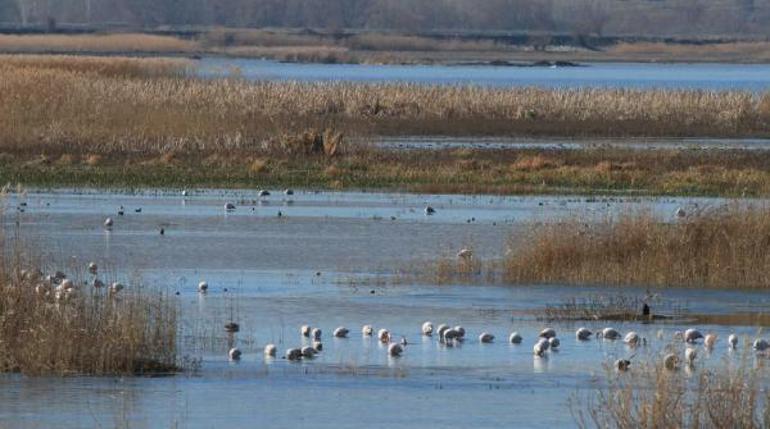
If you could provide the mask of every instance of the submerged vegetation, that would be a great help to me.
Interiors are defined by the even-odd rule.
[[[667,222],[648,214],[625,214],[616,219],[606,219],[597,223],[585,223],[575,220],[534,227],[526,239],[527,245],[515,248],[505,262],[505,280],[511,283],[552,283],[697,287],[704,288],[749,288],[764,289],[770,287],[770,259],[767,249],[770,239],[770,210],[763,208],[746,208],[728,207],[689,214],[672,222]]]
[[[429,192],[498,193],[624,192],[628,193],[751,196],[770,195],[770,155],[763,151],[697,150],[640,150],[596,147],[583,150],[540,149],[401,151],[364,144],[370,135],[439,134],[614,136],[767,135],[770,118],[769,95],[735,92],[598,89],[554,90],[527,88],[435,87],[404,84],[377,84],[250,82],[239,79],[202,80],[188,77],[189,60],[47,56],[4,56],[0,68],[0,181],[33,185],[250,187],[254,184],[335,188],[382,188]],[[301,141],[318,142],[325,135],[335,135],[335,151],[296,150]]]

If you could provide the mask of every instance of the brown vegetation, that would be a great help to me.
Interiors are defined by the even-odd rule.
[[[575,220],[534,227],[524,246],[516,247],[506,261],[505,280],[512,283],[571,283],[575,284],[634,285],[746,288],[770,288],[770,258],[766,250],[770,240],[770,211],[763,208],[744,208],[730,207],[689,214],[673,222],[673,214],[665,221],[648,214],[629,214],[595,223],[586,223]]]
[[[534,149],[402,151],[373,147],[360,141],[368,134],[391,135],[433,133],[445,134],[686,135],[766,135],[770,118],[769,96],[741,92],[501,89],[470,87],[436,87],[399,84],[385,85],[273,82],[253,83],[239,79],[203,80],[184,77],[189,63],[185,60],[48,56],[4,56],[0,68],[0,180],[12,183],[111,186],[139,185],[174,186],[186,184],[221,186],[247,186],[255,180],[280,185],[396,188],[409,191],[474,193],[623,192],[718,195],[770,195],[770,153],[763,151],[649,150],[591,147],[581,150],[538,150]],[[325,172],[334,157],[334,183]],[[255,158],[265,162],[265,167],[253,168]],[[202,162],[215,154],[216,162]]]
[[[573,405],[573,413],[580,427],[615,428],[619,429],[644,428],[697,428],[704,427],[727,428],[762,428],[770,426],[770,393],[766,388],[768,380],[767,370],[760,366],[754,369],[746,358],[738,363],[722,362],[714,368],[698,370],[699,374],[691,379],[678,371],[667,370],[662,364],[640,364],[632,362],[630,373],[619,374],[609,369],[607,388],[601,388],[595,397]]]
[[[66,374],[121,375],[171,373],[177,370],[176,341],[177,326],[176,309],[168,297],[134,286],[114,294],[104,287],[97,289],[90,285],[85,285],[77,275],[71,272],[74,289],[62,289],[44,278],[21,252],[7,249],[17,248],[20,244],[9,245],[0,239],[0,247],[6,250],[0,258],[0,372],[20,372],[27,375]]]
[[[198,51],[197,43],[170,36],[164,36],[145,34],[98,34],[96,35],[0,35],[0,52],[9,53],[134,53],[189,53]]]

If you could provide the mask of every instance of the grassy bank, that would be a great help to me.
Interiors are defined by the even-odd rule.
[[[142,153],[89,151],[66,147],[37,151],[0,151],[0,182],[42,187],[82,186],[116,188],[149,187],[283,188],[287,187],[344,190],[373,189],[429,193],[500,194],[601,194],[628,195],[754,196],[765,197],[770,195],[770,154],[723,151],[703,153],[697,151],[641,152],[630,150],[598,150],[549,152],[545,155],[534,150],[401,152],[364,147],[343,143],[338,154],[330,156],[315,152],[298,152],[283,143],[302,139],[287,136],[285,140],[272,140],[263,148],[251,150],[174,150]]]
[[[764,289],[770,287],[770,259],[766,251],[770,238],[770,210],[763,208],[730,208],[694,212],[673,222],[666,222],[646,214],[631,214],[594,224],[572,220],[555,224],[534,227],[523,246],[514,249],[505,264],[505,280],[510,283],[546,283],[696,287],[701,288],[749,288]]]

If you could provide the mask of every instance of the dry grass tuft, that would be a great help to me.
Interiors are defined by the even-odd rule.
[[[505,279],[513,283],[554,283],[712,287],[745,288],[770,288],[770,254],[766,251],[770,243],[770,210],[762,208],[745,208],[729,207],[689,214],[686,218],[667,223],[646,213],[623,215],[618,219],[606,219],[596,224],[583,223],[576,220],[535,227],[523,246],[515,249],[506,261]]]
[[[580,427],[615,428],[620,429],[653,428],[762,428],[770,426],[770,392],[766,388],[768,380],[766,371],[763,367],[752,368],[746,358],[739,363],[723,362],[712,369],[699,369],[697,377],[690,378],[678,371],[667,370],[662,364],[641,366],[632,363],[631,373],[620,374],[608,369],[608,386],[600,390],[596,397],[578,406],[573,405],[573,413]]]
[[[562,165],[558,160],[551,159],[539,154],[532,156],[523,156],[518,159],[511,165],[511,169],[515,171],[536,171],[546,169],[556,168]]]
[[[250,167],[249,168],[250,172],[256,174],[263,173],[268,171],[268,161],[263,159],[254,159],[251,163]]]

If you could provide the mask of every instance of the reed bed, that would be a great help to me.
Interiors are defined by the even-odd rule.
[[[163,293],[153,291],[134,285],[116,293],[111,292],[109,287],[95,288],[90,284],[86,285],[77,270],[68,272],[75,288],[66,290],[46,279],[29,256],[30,250],[24,249],[17,236],[9,243],[4,240],[0,230],[0,248],[3,252],[0,258],[0,372],[19,372],[26,375],[142,375],[174,373],[179,369],[177,355],[177,310],[171,299]]]
[[[736,362],[721,362],[713,368],[699,370],[692,376],[667,369],[661,364],[633,364],[630,373],[617,374],[608,369],[608,385],[598,391],[595,397],[573,401],[572,411],[579,427],[614,428],[618,429],[645,428],[765,428],[770,426],[770,395],[767,372],[763,366],[753,367],[746,357]]]
[[[770,121],[770,96],[746,92],[678,91],[668,90],[489,88],[466,86],[430,86],[406,84],[385,84],[250,82],[239,79],[203,80],[166,76],[167,68],[152,62],[145,63],[148,70],[162,70],[147,78],[112,76],[96,73],[115,59],[58,58],[54,70],[46,58],[4,57],[0,63],[0,137],[5,145],[32,145],[41,141],[57,141],[74,147],[105,145],[109,148],[134,151],[210,147],[216,150],[259,146],[265,138],[275,136],[278,131],[300,132],[310,127],[330,124],[346,132],[355,131],[382,134],[424,133],[467,134],[631,135],[766,135]],[[124,61],[136,65],[145,60]]]
[[[525,240],[526,245],[518,246],[505,262],[505,280],[511,283],[548,283],[669,286],[765,289],[770,286],[770,257],[766,250],[770,242],[770,211],[766,208],[742,208],[730,207],[692,213],[681,219],[664,221],[650,214],[626,214],[614,219],[609,218],[597,223],[585,223],[575,220],[534,227]]]
[[[0,177],[4,183],[110,186],[174,186],[194,184],[216,186],[247,186],[255,180],[287,186],[374,187],[426,192],[499,193],[534,193],[595,191],[714,195],[770,195],[770,155],[761,151],[629,150],[598,148],[575,151],[550,151],[517,149],[489,151],[467,149],[401,152],[348,142],[373,134],[386,135],[437,133],[447,135],[486,134],[561,135],[765,135],[770,115],[770,96],[740,92],[612,90],[565,90],[485,88],[481,87],[279,82],[251,82],[238,78],[204,80],[187,77],[191,63],[186,60],[49,56],[5,56],[0,59]],[[315,156],[320,152],[292,151],[292,142],[304,139],[306,134],[321,136],[328,129],[345,136],[344,149],[333,156]]]
[[[28,73],[30,79],[35,79],[34,72],[39,71],[73,74],[83,77],[120,78],[143,78],[174,77],[183,78],[188,74],[193,63],[184,59],[158,58],[104,57],[79,57],[67,55],[0,55],[0,73],[13,72],[21,75]]]
[[[167,53],[192,53],[198,50],[198,43],[169,36],[131,33],[120,34],[63,35],[59,34],[37,35],[0,35],[0,52],[9,53]]]

